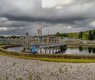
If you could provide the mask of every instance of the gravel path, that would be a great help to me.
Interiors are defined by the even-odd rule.
[[[48,62],[42,61],[32,60],[28,60],[13,58],[2,56],[0,56],[0,80],[95,80],[95,63],[64,63]]]

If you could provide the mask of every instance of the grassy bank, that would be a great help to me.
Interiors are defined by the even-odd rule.
[[[17,55],[8,55],[4,53],[0,53],[1,56],[6,56],[16,58],[22,59],[35,60],[47,61],[52,62],[60,62],[73,63],[95,63],[95,59],[71,59],[59,58],[55,58],[41,57],[37,57],[31,56]]]

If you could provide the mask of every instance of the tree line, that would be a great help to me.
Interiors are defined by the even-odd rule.
[[[57,36],[69,38],[76,38],[74,39],[78,38],[76,39],[87,40],[95,40],[95,30],[91,30],[89,31],[84,31],[83,33],[83,31],[76,33],[61,33],[57,32],[55,35]]]
[[[95,40],[95,30],[90,31],[92,30],[88,31],[87,36],[88,39],[86,40]],[[78,38],[80,38],[82,40],[83,39],[83,35],[85,35],[85,32],[80,32]]]

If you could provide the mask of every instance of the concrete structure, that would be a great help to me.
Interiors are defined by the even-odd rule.
[[[45,54],[52,53],[50,54],[55,53],[60,53],[66,51],[67,47],[64,43],[51,43],[53,44],[40,45],[38,51],[37,52],[42,54],[45,53]]]
[[[42,26],[39,30],[38,28],[38,36],[42,36]]]
[[[60,37],[54,36],[36,36],[34,37],[27,35],[23,38],[22,44],[24,53],[25,52],[31,52],[32,51],[32,47],[35,46],[36,46],[37,50],[37,52],[42,52],[43,50],[44,53],[49,52],[51,51],[47,50],[51,47],[54,47],[55,46],[51,46],[52,45],[56,45],[54,44],[61,43],[61,41],[62,41]],[[47,48],[45,47],[41,48],[41,46],[44,46],[42,45],[47,46]],[[56,47],[59,45],[61,45],[59,44],[56,46],[55,47]],[[58,49],[59,51],[59,48]],[[56,50],[57,52],[57,49]],[[54,50],[53,51],[54,53]]]
[[[25,34],[27,35],[17,38],[4,38],[0,39],[0,43],[2,44],[11,45],[22,45],[23,47],[23,51],[26,52],[32,52],[32,49],[34,45],[37,49],[37,52],[39,52],[43,53],[41,52],[46,53],[55,53],[55,51],[58,52],[60,51],[59,46],[61,42],[62,44],[62,39],[60,37],[54,36],[32,36],[28,35],[28,33]],[[52,48],[55,47],[55,50]],[[55,46],[52,46],[53,45]],[[44,46],[46,47],[43,47]]]

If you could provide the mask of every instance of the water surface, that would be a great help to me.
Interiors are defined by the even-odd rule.
[[[95,48],[92,48],[92,47],[67,47],[67,49],[64,50],[64,52],[62,52],[62,54],[95,54]],[[23,47],[12,47],[12,48],[8,48],[7,50],[9,51],[16,51],[16,52],[21,52],[23,50]],[[60,53],[61,54],[61,53]]]
[[[21,52],[23,49],[23,47],[10,47],[12,48],[7,48],[8,52],[9,51]]]
[[[95,54],[95,48],[89,47],[74,47],[72,48],[71,46],[70,48],[66,48],[68,49],[64,52],[67,54]]]

